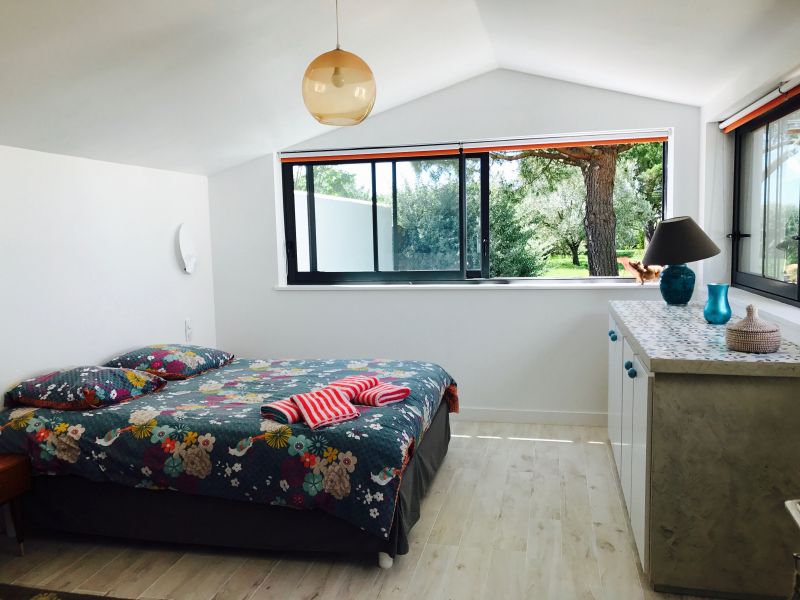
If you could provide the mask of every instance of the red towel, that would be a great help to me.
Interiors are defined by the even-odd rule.
[[[293,424],[298,422],[302,416],[296,404],[290,399],[281,399],[261,406],[261,411],[262,417],[276,421],[285,424]]]
[[[359,393],[353,402],[357,404],[372,406],[382,406],[403,400],[410,394],[410,388],[387,383],[383,383]]]
[[[360,415],[351,402],[352,394],[347,389],[327,387],[320,390],[292,396],[291,400],[295,403],[302,414],[304,420],[312,430],[322,426],[329,425],[356,418]]]
[[[351,392],[352,397],[356,397],[362,392],[379,385],[379,380],[375,377],[354,375],[356,376],[349,376],[339,380],[330,383],[328,386],[346,389]]]

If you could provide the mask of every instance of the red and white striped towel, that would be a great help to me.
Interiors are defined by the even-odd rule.
[[[345,389],[332,387],[327,387],[320,390],[291,396],[291,400],[295,403],[301,413],[306,424],[312,429],[353,419],[358,417],[358,411],[351,402],[352,396],[351,392]]]
[[[403,400],[411,393],[409,387],[400,386],[388,383],[381,383],[381,384],[361,392],[357,396],[353,401],[356,404],[372,406],[382,406]]]
[[[359,393],[378,386],[380,382],[377,377],[357,375],[349,376],[342,379],[331,382],[328,386],[346,389],[352,393],[352,397],[357,397]]]
[[[261,406],[261,411],[262,417],[276,421],[285,424],[293,424],[299,422],[302,416],[300,411],[295,403],[290,399],[281,399]]]

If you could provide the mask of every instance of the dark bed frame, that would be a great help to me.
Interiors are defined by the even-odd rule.
[[[365,553],[386,553],[391,557],[408,553],[409,548],[408,535],[420,515],[420,504],[447,453],[450,437],[448,402],[443,400],[422,440],[417,446],[403,476],[389,540],[378,538],[343,520],[318,510],[298,510],[282,507],[167,491],[157,491],[127,487],[113,483],[100,483],[73,476],[34,476],[33,486],[23,503],[26,523],[35,529],[40,529],[169,543],[194,544],[263,550]]]

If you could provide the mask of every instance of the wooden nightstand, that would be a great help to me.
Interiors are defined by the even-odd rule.
[[[9,504],[12,521],[21,555],[24,555],[22,514],[21,513],[21,495],[30,488],[30,466],[28,458],[20,455],[0,454],[0,505]]]

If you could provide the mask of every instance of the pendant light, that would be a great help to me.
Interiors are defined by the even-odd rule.
[[[355,125],[363,121],[372,110],[376,96],[376,86],[373,74],[369,66],[355,54],[342,50],[339,43],[339,23],[338,0],[336,0],[336,31],[337,39],[336,48],[317,57],[310,63],[305,72],[302,84],[302,93],[305,106],[314,118],[322,124],[339,126],[346,125]]]

